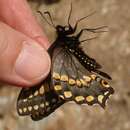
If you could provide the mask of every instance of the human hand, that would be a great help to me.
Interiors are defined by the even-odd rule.
[[[31,86],[39,82],[45,78],[49,72],[50,70],[50,59],[48,54],[46,50],[49,46],[49,43],[46,37],[42,31],[42,30],[36,21],[26,1],[27,0],[0,0],[0,80],[5,82],[8,83],[24,87]]]

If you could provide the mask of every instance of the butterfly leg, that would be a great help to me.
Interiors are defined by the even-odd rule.
[[[85,30],[86,31],[94,33],[99,33],[106,32],[108,31],[102,30],[100,29],[107,28],[107,26],[100,26],[102,27],[92,28],[85,28],[80,31],[77,35],[76,37],[79,38],[82,34]]]

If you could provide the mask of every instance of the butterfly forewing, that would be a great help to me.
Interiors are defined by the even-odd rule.
[[[79,104],[87,103],[89,105],[95,104],[99,104],[100,106],[105,107],[106,100],[108,99],[111,94],[113,94],[114,90],[113,89],[105,80],[100,77],[96,75],[91,73],[85,69],[75,57],[66,49],[62,49],[62,47],[57,47],[59,48],[55,48],[53,55],[52,62],[52,80],[54,88],[54,89],[57,93],[63,100],[70,101],[74,101]]]
[[[19,114],[19,115],[23,116],[26,115],[30,115],[33,120],[39,120],[43,118],[44,117],[48,116],[50,114],[57,108],[63,104],[64,104],[64,101],[60,98],[57,95],[53,89],[50,89],[49,85],[46,79],[44,82],[34,87],[26,89],[27,88],[24,88],[22,89],[17,102],[17,110]]]

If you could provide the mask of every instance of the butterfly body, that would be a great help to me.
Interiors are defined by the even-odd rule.
[[[111,77],[107,74],[106,73],[99,70],[97,70],[102,68],[100,64],[96,62],[96,60],[90,57],[86,54],[84,52],[80,46],[79,47],[80,43],[79,39],[80,37],[80,33],[81,35],[80,31],[77,35],[72,34],[75,32],[75,26],[73,29],[70,25],[68,26],[62,26],[58,25],[57,27],[56,25],[57,34],[58,36],[56,42],[53,44],[56,44],[56,46],[60,47],[60,46],[65,49],[66,49],[66,52],[69,52],[73,54],[86,69],[90,72],[94,72],[99,74],[100,75],[101,75],[106,78],[111,79]],[[55,48],[54,46],[53,50]]]

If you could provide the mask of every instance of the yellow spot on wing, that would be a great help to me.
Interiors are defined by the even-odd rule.
[[[84,81],[86,80],[80,79],[81,82],[83,86],[86,86],[88,84]]]
[[[23,111],[26,112],[27,110],[26,106],[25,108],[24,106]]]
[[[76,51],[72,49],[69,49],[69,51],[73,53],[74,52]]]
[[[39,92],[36,90],[34,94],[34,96],[37,96]]]
[[[95,80],[97,76],[95,74],[91,74],[93,75],[90,75],[93,80]]]
[[[105,95],[109,94],[109,91],[107,91],[103,94]]]
[[[63,95],[59,95],[60,98],[64,99],[64,96]]]
[[[91,96],[87,96],[86,99],[87,102],[90,102],[94,100],[94,97],[90,95]]]
[[[79,88],[81,85],[81,81],[77,79],[76,82],[76,84]]]
[[[37,105],[35,105],[33,106],[34,110],[38,110],[39,106]]]
[[[107,81],[103,80],[101,80],[101,82],[102,86],[107,88],[110,87],[110,86]]]
[[[44,103],[42,103],[41,102],[40,107],[44,108]]]
[[[104,96],[103,95],[99,95],[98,98],[98,100],[101,104],[103,101]]]
[[[32,106],[28,106],[28,110],[31,111],[32,110]]]
[[[33,97],[32,93],[29,97],[30,98],[32,98]]]
[[[76,83],[74,79],[69,79],[69,83],[70,85],[74,85]]]
[[[60,80],[63,81],[68,81],[68,76],[66,75],[61,75],[61,76]]]
[[[76,96],[75,99],[77,102],[83,101],[84,99],[84,97],[82,96]]]
[[[83,77],[86,82],[90,82],[92,78],[88,76],[86,76],[84,75]]]
[[[49,102],[44,103],[47,105],[45,106],[49,106]]]
[[[41,94],[44,94],[44,90],[45,92],[44,87],[43,85],[42,85],[39,90],[40,95]]]
[[[66,98],[71,98],[72,96],[72,95],[71,91],[66,91],[65,90],[64,95]]]
[[[56,91],[62,90],[62,89],[61,85],[55,85],[54,88]]]
[[[60,75],[59,74],[54,72],[53,74],[53,78],[57,80],[61,79],[60,78]]]
[[[27,102],[27,99],[23,99],[23,102]]]
[[[19,109],[19,113],[22,114],[23,113],[22,109]]]

